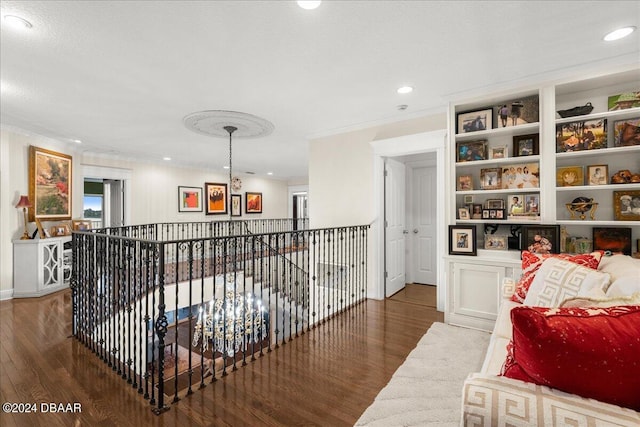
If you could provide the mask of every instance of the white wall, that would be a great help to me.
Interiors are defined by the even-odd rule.
[[[21,194],[28,194],[28,146],[32,145],[68,154],[73,156],[72,218],[82,217],[83,189],[82,165],[87,165],[118,168],[130,170],[131,177],[130,200],[131,224],[141,224],[159,222],[228,220],[226,215],[207,215],[203,212],[178,213],[178,186],[204,187],[205,182],[227,183],[229,174],[225,171],[216,172],[173,166],[169,163],[156,164],[137,161],[128,161],[80,153],[81,146],[71,145],[25,132],[15,128],[2,127],[0,135],[0,299],[10,298],[13,285],[13,269],[12,240],[20,238],[23,230],[23,213],[14,207]],[[288,218],[288,182],[248,175],[242,177],[243,216],[233,219]],[[263,214],[244,214],[245,191],[263,193]],[[35,224],[29,223],[29,232],[35,230]]]

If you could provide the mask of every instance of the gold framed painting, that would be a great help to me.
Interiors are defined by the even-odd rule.
[[[570,166],[566,167],[558,167],[556,175],[556,184],[558,187],[575,186],[582,186],[584,183],[584,171],[582,166]]]
[[[29,197],[34,206],[29,209],[29,221],[37,219],[48,221],[63,220],[71,220],[72,204],[72,156],[33,146],[29,146]]]

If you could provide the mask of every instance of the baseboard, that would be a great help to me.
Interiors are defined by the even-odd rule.
[[[0,301],[4,300],[8,300],[13,298],[13,289],[9,289],[5,290],[1,290],[0,293]]]

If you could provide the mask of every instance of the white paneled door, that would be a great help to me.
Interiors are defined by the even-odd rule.
[[[405,245],[407,233],[405,222],[405,183],[406,179],[405,165],[395,160],[387,158],[385,162],[385,222],[386,226],[385,239],[386,252],[385,263],[386,268],[385,295],[389,297],[404,288],[406,280],[405,267]]]
[[[417,168],[413,170],[412,216],[413,221],[411,233],[411,253],[413,270],[411,276],[416,283],[437,285],[437,259],[436,255],[437,241],[436,182],[437,178],[436,167],[429,167]]]

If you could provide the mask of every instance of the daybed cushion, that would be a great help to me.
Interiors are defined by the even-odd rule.
[[[560,258],[549,258],[544,261],[535,276],[528,291],[523,304],[531,306],[544,307],[558,307],[566,298],[578,296],[586,296],[590,291],[599,289],[605,292],[610,283],[610,277],[608,273],[600,272]]]
[[[603,291],[602,296],[579,296],[566,299],[561,303],[560,307],[609,307],[625,305],[640,305],[640,292],[637,292],[629,296],[624,296],[608,297]]]
[[[528,383],[513,379],[478,373],[470,375],[464,383],[462,405],[463,418],[461,423],[465,426],[516,426],[521,427],[538,426],[542,427],[553,426],[623,426],[629,427],[640,425],[640,414],[632,410],[566,393],[544,386]]]
[[[640,306],[622,306],[607,308],[546,308],[521,306],[511,309],[513,329],[513,345],[502,370],[505,376],[552,387],[568,392],[633,409],[640,410],[640,328]]]
[[[568,260],[589,268],[597,269],[603,254],[603,251],[596,251],[589,254],[569,255],[571,254],[544,254],[546,255],[535,254],[528,251],[522,251],[522,274],[516,285],[516,289],[511,298],[511,301],[523,303],[526,297],[529,288],[536,275],[537,271],[545,260],[551,258],[560,258]]]
[[[640,291],[640,259],[636,259],[629,256],[621,255],[612,255],[614,256],[603,257],[599,266],[599,270],[608,272],[611,276],[611,284],[607,290],[607,296],[611,297],[620,296],[627,296]]]

